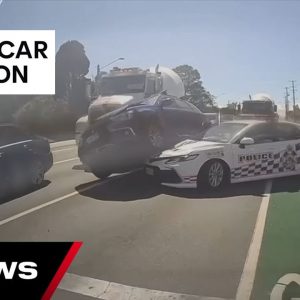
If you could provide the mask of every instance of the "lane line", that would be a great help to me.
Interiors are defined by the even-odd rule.
[[[51,149],[59,147],[74,145],[76,145],[76,143],[75,139],[71,139],[73,140],[68,140],[57,142],[51,142],[50,145]]]
[[[72,158],[60,161],[54,162],[53,165],[55,165],[67,162],[72,161],[79,160],[79,157],[76,157]]]
[[[97,182],[87,187],[83,188],[78,191],[75,191],[73,192],[47,202],[32,208],[24,211],[13,216],[7,218],[0,221],[0,226],[1,226],[15,220],[34,212],[46,207],[52,205],[61,201],[79,194],[80,193],[84,192],[93,188],[100,185],[105,182],[107,183],[108,182],[107,180],[105,181]],[[114,177],[110,178],[113,179]]]
[[[237,291],[235,300],[248,300],[250,299],[255,277],[257,265],[261,247],[263,236],[266,220],[267,213],[270,200],[270,196],[272,188],[272,182],[270,179],[266,184],[263,199],[262,197],[260,208],[258,213],[254,230],[252,238],[246,259],[241,277]]]
[[[0,226],[8,223],[22,217],[46,207],[59,202],[65,199],[72,197],[101,185],[104,184],[111,182],[126,175],[128,173],[126,173],[121,175],[117,174],[114,174],[110,177],[106,179],[99,182],[96,182],[86,187],[81,189],[52,200],[50,200],[50,201],[37,206],[7,218],[0,221]]]
[[[174,300],[229,300],[224,298],[212,297],[207,297],[192,295],[153,290],[142,288],[130,286],[102,280],[92,278],[69,273],[66,273],[59,286],[59,289],[83,295],[103,300],[141,300],[139,299],[148,300],[165,300],[163,299]]]
[[[69,148],[65,148],[56,150],[53,150],[50,152],[54,153],[66,151],[72,150],[77,148],[75,147],[67,147]]]

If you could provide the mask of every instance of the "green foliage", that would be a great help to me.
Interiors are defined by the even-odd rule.
[[[8,123],[13,122],[13,114],[22,106],[32,98],[32,96],[30,95],[0,95],[0,123]]]
[[[71,87],[72,81],[80,78],[84,76],[89,72],[89,68],[90,64],[88,57],[86,56],[84,46],[79,42],[75,40],[70,40],[61,45],[56,55],[56,97],[61,98],[68,97]]]
[[[186,94],[184,98],[192,103],[202,110],[209,106],[214,106],[214,96],[212,95],[203,87],[200,74],[198,70],[193,68],[192,66],[186,65],[180,65],[173,69],[181,78],[184,84],[185,88]]]
[[[73,128],[76,118],[70,110],[69,104],[65,101],[60,99],[56,100],[53,96],[37,96],[20,108],[15,114],[15,121],[18,125],[36,133],[53,132],[60,130],[69,129]]]

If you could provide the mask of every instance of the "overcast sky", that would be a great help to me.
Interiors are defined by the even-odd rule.
[[[0,6],[0,29],[55,29],[57,47],[66,40],[76,39],[83,43],[91,63],[90,73],[96,74],[96,64],[104,65],[117,57],[125,57],[125,61],[117,65],[121,67],[137,66],[148,67],[158,63],[164,66],[174,67],[180,64],[189,64],[199,70],[205,87],[217,97],[217,102],[224,105],[229,100],[241,100],[250,94],[265,92],[273,95],[278,104],[283,104],[284,87],[290,85],[289,80],[296,79],[300,87],[300,1],[159,1],[48,1],[4,0]]]

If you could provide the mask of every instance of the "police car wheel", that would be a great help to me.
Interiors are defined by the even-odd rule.
[[[219,160],[212,160],[208,162],[201,168],[201,169],[198,175],[198,181],[197,181],[199,190],[200,189],[205,188],[211,190],[217,190],[223,187],[225,183],[229,182],[228,177],[229,179],[228,174],[229,174],[227,165],[221,161]]]

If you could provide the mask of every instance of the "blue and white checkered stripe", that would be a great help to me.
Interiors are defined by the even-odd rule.
[[[284,163],[284,159],[286,154],[286,150],[278,153],[274,155],[272,159],[268,159],[260,161],[253,162],[249,164],[239,167],[231,169],[231,178],[233,179],[247,177],[257,176],[270,174],[275,173],[284,172],[285,170]],[[297,164],[300,164],[300,143],[294,147],[293,153],[295,156]]]

